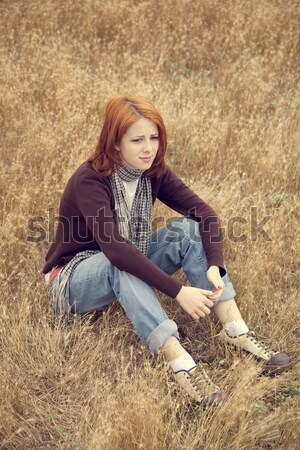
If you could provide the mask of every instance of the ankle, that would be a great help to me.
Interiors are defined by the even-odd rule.
[[[223,326],[228,335],[232,337],[241,335],[247,333],[249,330],[248,326],[246,324],[242,318],[236,320],[224,323]]]
[[[169,361],[169,364],[172,369],[174,373],[184,370],[189,371],[197,365],[192,356],[186,351],[183,353],[177,358],[171,361]]]
[[[170,336],[165,342],[161,348],[162,353],[165,358],[167,361],[169,363],[180,357],[182,354],[186,353],[186,351],[182,346],[176,337],[172,336]]]

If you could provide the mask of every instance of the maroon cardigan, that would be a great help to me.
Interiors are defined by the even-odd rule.
[[[81,164],[69,180],[61,199],[59,213],[59,219],[54,242],[51,246],[46,256],[46,263],[43,269],[43,273],[49,272],[54,266],[67,264],[79,251],[100,249],[114,266],[135,276],[169,296],[175,298],[182,287],[181,283],[164,272],[148,259],[134,244],[120,236],[118,229],[113,217],[114,203],[114,198],[108,177],[103,176],[93,169],[90,160]],[[215,212],[180,180],[168,166],[165,174],[158,178],[151,177],[153,203],[158,199],[172,209],[199,222],[201,236],[208,262],[208,266],[214,265],[219,266],[221,275],[225,274],[220,224],[219,220]]]

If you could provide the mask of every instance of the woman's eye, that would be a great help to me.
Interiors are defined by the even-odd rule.
[[[137,142],[142,142],[143,140],[143,138],[135,138],[137,139],[133,139],[130,141],[134,142],[139,143]],[[159,138],[159,136],[151,136],[151,140],[158,140]]]

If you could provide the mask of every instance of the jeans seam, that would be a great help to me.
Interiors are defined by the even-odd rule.
[[[202,257],[200,252],[198,252],[197,246],[195,244],[190,238],[189,236],[185,235],[184,237],[187,241],[188,239],[189,244],[192,248],[196,255],[199,260],[203,270],[205,273],[205,266],[204,261]]]
[[[156,253],[156,251],[157,251],[170,244],[170,242],[166,242],[168,243],[164,243],[164,244],[157,247],[156,247],[155,251],[154,251],[150,253],[149,252],[147,256],[149,259],[152,255]]]

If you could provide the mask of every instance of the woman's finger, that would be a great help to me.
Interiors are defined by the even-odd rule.
[[[211,311],[208,307],[203,304],[202,308],[201,309],[201,313],[202,311],[205,315],[209,315],[211,312]]]
[[[212,290],[208,291],[210,290],[200,289],[202,294],[206,296],[208,295],[212,295],[214,294]]]
[[[213,283],[214,287],[215,288],[211,291],[214,292],[220,290],[222,290],[224,286],[224,283],[219,281],[215,281],[217,282]]]
[[[215,294],[221,294],[223,290],[223,286],[218,286],[220,287],[216,288],[212,291],[214,295]]]
[[[219,275],[211,277],[213,276],[208,277],[208,281],[214,286],[214,289],[218,289],[223,288],[224,284],[224,283],[221,277]]]
[[[208,299],[212,301],[216,301],[217,300],[221,297],[221,293],[217,293],[210,296],[207,296]]]
[[[209,298],[207,296],[205,300],[204,298],[204,301],[203,301],[206,306],[210,307],[214,306],[213,302],[214,301]]]

